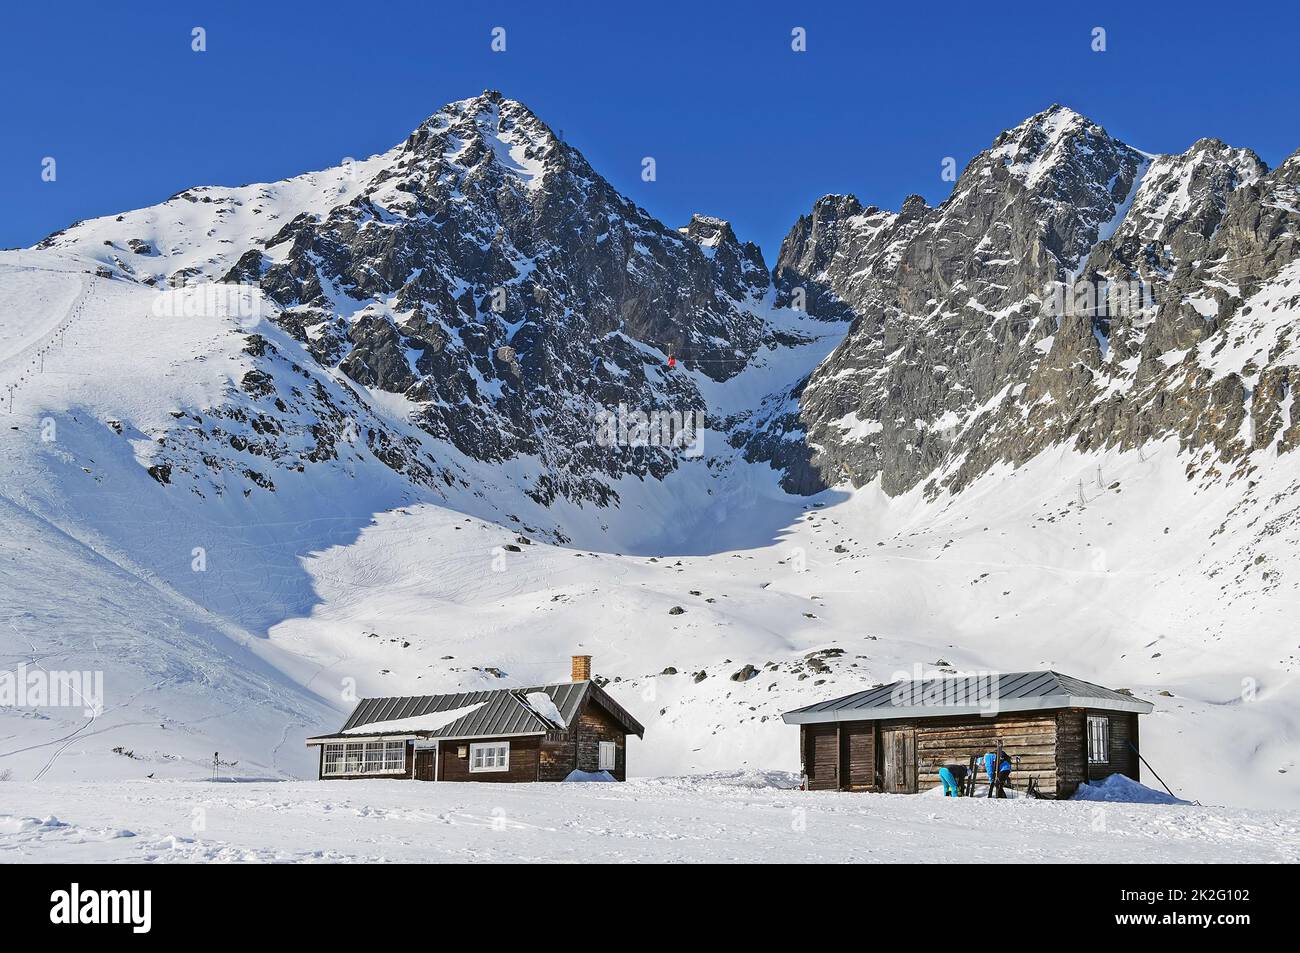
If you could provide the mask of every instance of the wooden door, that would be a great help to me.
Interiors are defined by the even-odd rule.
[[[865,790],[872,789],[876,782],[876,763],[874,751],[874,724],[870,722],[851,722],[841,724],[842,736],[844,773],[843,786],[850,790]]]
[[[805,762],[804,766],[810,788],[816,790],[833,790],[839,787],[838,763],[839,759],[839,743],[837,726],[833,725],[807,725]]]
[[[423,781],[435,781],[435,749],[416,749],[415,754],[415,779]]]
[[[882,791],[889,793],[916,793],[917,778],[916,767],[915,727],[896,727],[882,729],[880,736],[882,779]]]

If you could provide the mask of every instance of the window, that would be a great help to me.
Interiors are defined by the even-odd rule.
[[[1088,716],[1087,725],[1088,760],[1090,764],[1104,764],[1109,762],[1109,719],[1105,716]]]
[[[384,768],[385,772],[404,771],[406,766],[406,742],[385,742]]]
[[[328,744],[324,746],[322,775],[327,776],[365,775],[404,772],[406,768],[406,741],[378,741],[367,742]]]
[[[605,770],[610,771],[615,770],[616,764],[616,756],[617,750],[615,742],[609,741],[599,742],[598,761],[598,770]]]
[[[345,745],[345,761],[343,769],[344,773],[351,774],[361,773],[363,767],[364,747],[364,743],[349,743]]]
[[[504,772],[509,770],[509,742],[492,742],[490,743],[475,743],[470,745],[470,769],[471,773],[486,772]]]
[[[334,775],[342,773],[343,751],[343,745],[335,744],[325,746],[324,752],[323,771],[323,775]]]

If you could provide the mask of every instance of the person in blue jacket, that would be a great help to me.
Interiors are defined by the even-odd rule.
[[[1010,757],[1003,752],[1001,764],[997,765],[997,754],[989,751],[984,757],[984,766],[989,784],[989,797],[995,797],[1005,798],[1004,786],[1008,783],[1012,767]]]
[[[996,756],[995,752],[988,752],[984,757],[984,767],[988,782],[992,786],[995,780],[996,768]]]
[[[967,768],[959,764],[949,764],[941,767],[939,771],[939,776],[943,786],[945,797],[961,797],[961,785],[967,775]]]

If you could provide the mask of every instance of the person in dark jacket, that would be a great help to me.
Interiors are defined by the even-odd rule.
[[[1012,768],[1011,758],[1001,751],[1001,764],[998,763],[998,752],[988,752],[984,757],[984,768],[989,784],[988,797],[1006,798],[1004,787],[1008,782]]]
[[[967,774],[966,766],[958,764],[950,764],[940,767],[939,776],[943,786],[945,797],[960,797],[963,783]]]

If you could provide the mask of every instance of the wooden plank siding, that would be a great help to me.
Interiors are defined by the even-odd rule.
[[[876,789],[875,725],[871,722],[841,722],[841,768],[839,773],[845,789],[859,791]]]
[[[1075,708],[1057,712],[1058,734],[1058,751],[1059,797],[1071,797],[1081,783],[1099,781],[1117,772],[1140,782],[1140,759],[1129,743],[1138,746],[1138,713],[1120,712]],[[1108,761],[1095,763],[1089,762],[1087,736],[1087,720],[1089,716],[1107,717],[1109,724]]]
[[[1024,790],[1030,778],[1036,779],[1039,789],[1050,798],[1057,788],[1057,712],[1007,714],[995,717],[967,716],[927,719],[801,725],[802,766],[810,790],[892,791],[898,793],[916,793],[940,785],[938,770],[948,763],[967,764],[972,755],[981,758],[1001,741],[1005,753],[1019,760],[1012,773],[1012,790]]]
[[[610,713],[594,702],[588,704],[579,716],[576,731],[578,770],[592,772],[599,771],[599,741],[612,742],[616,745],[615,768],[609,772],[619,781],[625,780],[626,770],[626,733]]]
[[[586,705],[569,729],[549,733],[542,742],[540,750],[539,781],[563,781],[574,769],[590,772],[599,771],[599,742],[614,742],[616,748],[615,768],[609,772],[618,781],[626,780],[626,733],[614,716],[598,703],[593,702]]]
[[[1139,781],[1139,762],[1136,754],[1129,745],[1130,741],[1137,745],[1137,714],[1086,710],[1082,716],[1106,716],[1109,720],[1109,734],[1108,761],[1104,763],[1087,763],[1087,780],[1092,781],[1099,781],[1115,773],[1122,774]]]
[[[1121,713],[1111,712],[1107,714],[1110,719],[1110,743],[1111,765],[1114,772],[1120,773],[1136,781],[1140,780],[1139,775],[1140,765],[1137,753],[1132,749],[1138,745],[1137,733],[1138,715],[1134,713]]]
[[[1001,742],[1004,753],[1012,757],[1011,789],[1023,791],[1032,777],[1045,795],[1054,796],[1057,784],[1057,721],[1054,712],[1038,713],[1010,713],[993,717],[969,716],[920,720],[917,725],[918,790],[923,791],[942,784],[937,771],[947,763],[967,765],[971,756],[981,759]]]
[[[1084,713],[1081,709],[1067,709],[1056,712],[1057,734],[1057,797],[1069,798],[1087,778],[1087,756],[1086,729]]]
[[[560,732],[550,732],[541,743],[539,754],[539,781],[562,782],[577,766],[577,744],[575,734],[568,730]]]
[[[540,736],[522,736],[522,737],[474,739],[474,741],[443,741],[440,746],[440,763],[438,777],[440,781],[522,782],[538,780],[539,768]],[[507,771],[473,772],[469,770],[470,760],[468,755],[470,743],[510,742],[509,767]],[[464,757],[459,756],[462,749],[467,753]]]
[[[839,750],[840,744],[839,729],[836,724],[801,725],[804,757],[804,770],[809,790],[837,790],[839,786]]]
[[[1069,798],[1084,781],[1096,781],[1118,772],[1139,781],[1140,759],[1128,742],[1138,745],[1138,713],[1077,709],[1013,712],[991,717],[973,715],[914,719],[800,724],[801,765],[809,790],[886,791],[900,793],[922,792],[940,785],[939,769],[947,764],[967,765],[973,755],[977,760],[980,780],[984,779],[982,757],[1001,743],[1004,753],[1012,758],[1011,790],[1023,792],[1032,778],[1039,792],[1048,797]],[[1088,715],[1105,716],[1109,721],[1108,762],[1088,764],[1086,723]]]

